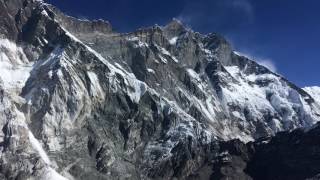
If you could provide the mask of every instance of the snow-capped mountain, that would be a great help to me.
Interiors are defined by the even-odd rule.
[[[320,87],[314,86],[312,87],[308,87],[302,88],[311,95],[318,104],[320,104]]]
[[[176,19],[164,26],[156,26],[145,28],[126,34],[114,32],[110,23],[104,20],[90,21],[77,19],[66,15],[53,6],[40,1],[30,0],[0,0],[0,118],[1,134],[0,179],[72,179],[183,179],[238,178],[224,172],[218,178],[216,168],[224,168],[222,155],[239,152],[231,150],[241,145],[247,152],[248,172],[245,166],[234,164],[243,179],[257,178],[260,166],[250,167],[260,155],[253,153],[252,148],[259,150],[261,137],[275,136],[277,132],[291,131],[297,128],[304,128],[301,132],[307,134],[319,126],[315,125],[320,119],[319,89],[313,88],[301,89],[283,77],[249,59],[234,52],[229,43],[221,36],[213,33],[205,35],[192,31]],[[319,173],[315,170],[311,172],[309,178]],[[249,148],[252,143],[244,144],[251,141],[256,141],[254,147]],[[267,141],[260,144],[267,144],[274,145]],[[257,168],[255,172],[249,170]]]

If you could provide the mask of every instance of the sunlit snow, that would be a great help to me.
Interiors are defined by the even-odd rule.
[[[174,37],[170,39],[169,42],[171,45],[175,45],[177,41],[178,37]]]
[[[0,39],[0,78],[3,82],[5,90],[6,89],[10,89],[12,90],[17,89],[21,89],[24,85],[28,78],[32,69],[32,67],[33,63],[30,63],[27,58],[22,49],[22,48],[18,47],[16,44],[5,39]]]
[[[320,106],[320,87],[314,86],[312,87],[308,87],[302,88],[311,95]]]

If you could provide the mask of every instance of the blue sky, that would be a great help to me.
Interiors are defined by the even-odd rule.
[[[225,36],[232,44],[234,49],[254,58],[260,62],[274,67],[278,73],[300,86],[320,86],[320,11],[320,0],[210,0],[163,0],[159,1],[147,0],[53,0],[47,0],[47,2],[55,5],[68,14],[79,18],[94,19],[104,19],[109,21],[117,32],[127,32],[132,31],[140,27],[149,26],[156,24],[163,25],[167,23],[174,17],[179,19],[194,30],[202,33],[217,32]]]

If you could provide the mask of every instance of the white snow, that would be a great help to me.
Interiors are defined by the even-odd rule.
[[[180,61],[174,56],[171,56],[172,60],[177,63]]]
[[[33,133],[29,130],[29,139],[31,143],[31,144],[36,151],[37,151],[44,162],[48,165],[52,164],[51,163],[51,162],[48,156],[42,147],[39,141],[34,137]]]
[[[239,56],[245,56],[243,54],[237,51],[233,51],[233,53]]]
[[[177,41],[178,37],[174,37],[170,39],[169,42],[171,45],[175,45]]]
[[[159,50],[160,48],[161,53],[166,55],[171,56],[171,55],[167,50],[162,47],[157,46],[158,48]]]
[[[135,47],[134,45],[135,48],[144,47],[149,47],[149,46],[146,42],[142,42],[138,37],[135,36],[127,38],[128,41],[131,41],[135,43]]]
[[[166,48],[160,47],[161,46],[155,44],[155,45],[157,48],[161,53],[162,54],[166,56],[170,57],[170,60],[171,58],[174,62],[178,63],[179,61],[178,59],[165,49]],[[162,55],[159,55],[159,57],[161,60],[162,61],[165,63],[167,63],[166,57],[165,59]]]
[[[307,117],[311,110],[307,109],[303,101],[293,90],[289,90],[277,76],[271,74],[259,75],[246,75],[237,67],[230,66],[225,68],[237,82],[235,83],[232,82],[222,89],[222,102],[225,107],[231,104],[240,105],[240,110],[230,110],[232,115],[241,119],[245,118],[244,113],[244,108],[249,110],[249,116],[253,117],[254,121],[258,121],[263,119],[263,112],[270,111],[272,115],[283,110],[287,111],[284,116],[284,121],[290,121],[297,116],[292,107],[298,108]],[[138,103],[145,92],[152,90],[144,83],[137,80],[133,74],[128,72],[118,64],[113,65],[108,62],[108,57],[104,57],[86,45],[87,49],[91,52],[103,63],[110,69],[110,73],[106,75],[110,82],[110,86],[113,91],[123,91],[128,94],[131,100]],[[164,106],[170,106],[169,112],[174,111],[183,114],[180,116],[186,118],[178,122],[176,126],[168,132],[173,134],[180,130],[186,135],[194,135],[195,133],[191,125],[197,122],[177,105],[172,102],[165,100]],[[222,106],[217,107],[213,102],[217,102],[214,96],[207,96],[208,100],[201,100],[186,91],[189,96],[188,99],[192,101],[191,103],[197,107],[205,117],[213,121],[209,123],[215,123],[216,110]],[[222,119],[222,134],[229,138],[238,138],[245,141],[253,140],[249,133],[233,130],[232,122],[228,121],[230,118],[226,116],[226,120]],[[171,59],[175,61],[174,57],[165,48],[159,47],[159,55],[162,62],[166,63]],[[187,69],[188,73],[196,83],[200,89],[205,90],[205,86],[200,82],[203,82],[199,75],[191,69]],[[283,126],[284,122],[277,119],[272,119],[270,125],[271,129],[275,131],[283,130]],[[92,89],[101,89],[97,75],[92,72],[90,79],[92,83]],[[258,81],[265,81],[263,80],[274,82],[265,87],[260,87],[255,83],[251,83]],[[119,87],[119,80],[117,75],[123,76],[125,87]],[[214,53],[207,49],[202,49],[210,58],[214,57]],[[254,122],[244,122],[244,128],[252,127]],[[133,37],[131,41],[136,41],[139,47],[139,37]],[[266,97],[268,93],[272,94],[269,102]],[[84,45],[71,34],[67,33],[77,41]],[[146,69],[151,73],[155,70],[152,69]],[[223,76],[228,77],[229,76],[226,72]],[[209,134],[216,133],[210,131]]]
[[[205,76],[201,76],[191,69],[187,69],[187,73],[192,77],[192,81],[207,95],[207,100],[201,100],[182,88],[183,93],[187,94],[191,104],[197,107],[207,119],[212,120],[210,123],[216,123],[222,126],[221,134],[228,138],[238,138],[245,141],[252,140],[252,133],[254,133],[254,128],[255,121],[263,121],[267,113],[274,117],[273,115],[281,115],[280,119],[271,119],[270,122],[260,122],[267,124],[267,131],[276,132],[284,129],[286,124],[296,127],[304,125],[309,125],[313,123],[315,119],[312,114],[312,110],[308,108],[304,101],[295,90],[289,88],[281,78],[273,74],[249,75],[245,74],[237,66],[229,66],[225,68],[229,73],[220,72],[222,77],[234,80],[222,87],[221,96],[221,104],[217,101],[212,93],[208,92],[201,78],[205,78]],[[115,66],[111,64],[103,57],[98,53],[89,47],[86,48],[95,55],[109,68],[111,72],[107,76],[110,82],[112,91],[125,91],[134,102],[139,102],[141,97],[145,92],[150,90],[146,84],[137,80],[133,74],[128,72],[116,64]],[[229,109],[231,113],[229,116],[237,117],[241,124],[243,120],[243,128],[247,131],[244,132],[236,128],[234,124],[239,122],[232,122],[228,116],[220,122],[215,122],[216,112],[220,113],[219,108],[223,109],[233,107],[238,107],[236,109]],[[176,125],[176,129],[172,129],[172,133],[176,131],[181,128],[186,135],[191,135],[195,133],[189,123],[192,118],[188,117],[184,123],[180,122]],[[166,49],[156,45],[159,51],[158,57],[162,62],[166,63],[171,60],[178,62]],[[122,75],[126,87],[119,87],[119,80],[115,74]],[[213,52],[207,49],[203,48],[204,53],[211,59],[215,56]],[[98,82],[97,75],[90,75],[91,82]],[[304,115],[305,122],[300,124],[296,119]],[[183,110],[179,111],[179,107],[175,109],[185,117],[187,113]],[[139,37],[131,37],[130,41],[137,41],[139,46]],[[258,85],[258,81],[265,82],[271,82],[266,85]],[[165,101],[167,105],[173,106],[174,102]],[[147,69],[149,73],[153,73],[154,69]],[[92,83],[92,86],[98,85],[98,83]],[[95,87],[99,90],[99,85]],[[246,118],[251,119],[246,122]]]
[[[19,47],[14,43],[6,39],[0,39],[0,78],[3,84],[5,91],[12,93],[12,91],[18,90],[20,91],[29,77],[32,69],[40,66],[51,61],[51,60],[40,62],[35,65],[29,62],[21,47]],[[46,171],[41,179],[50,180],[68,180],[62,176],[58,173],[50,166],[51,162],[46,152],[42,147],[40,142],[35,138],[32,132],[28,128],[25,116],[23,113],[14,108],[16,116],[15,124],[19,126],[19,124],[28,130],[28,138],[32,147],[39,155],[43,161],[46,165],[45,170]],[[26,99],[27,104],[32,104],[31,99]],[[49,72],[48,75],[52,77],[52,72]],[[11,94],[13,98],[16,95]]]
[[[135,36],[127,38],[129,41],[138,41],[140,39],[138,37]]]
[[[229,105],[234,105],[240,107],[242,111],[245,109],[249,112],[249,116],[256,121],[262,120],[264,113],[278,114],[282,116],[282,121],[281,122],[277,119],[273,119],[269,125],[273,132],[277,132],[280,130],[285,130],[291,127],[311,126],[313,124],[319,119],[314,114],[310,108],[298,92],[291,88],[277,76],[272,74],[262,74],[258,75],[252,74],[248,75],[244,74],[237,66],[225,66],[226,69],[237,82],[235,83],[231,83],[226,87],[222,88],[223,95],[222,102],[227,109]],[[257,85],[257,82],[270,82],[265,86],[261,86]],[[243,112],[239,114],[233,114],[234,116],[243,117]],[[297,121],[298,118],[303,119],[303,122]],[[227,78],[227,74],[223,75]],[[266,97],[269,96],[269,101]]]
[[[146,47],[150,46],[146,43],[139,40],[138,43],[138,45],[134,47],[137,47],[135,48],[140,47]]]
[[[35,138],[33,134],[30,130],[27,125],[27,116],[23,113],[18,110],[14,104],[11,104],[11,101],[7,100],[12,96],[6,96],[0,107],[0,111],[3,112],[7,110],[11,111],[12,119],[8,120],[8,123],[10,123],[10,127],[12,127],[12,129],[20,129],[28,133],[27,138],[29,139],[30,143],[30,148],[24,149],[27,153],[30,150],[34,151],[39,154],[40,158],[42,159],[45,164],[45,165],[42,170],[39,169],[40,176],[39,180],[67,180],[69,179],[65,178],[58,173],[51,167],[49,166],[52,164],[47,154],[43,148],[42,147],[40,142]],[[20,134],[20,130],[19,132],[15,131],[13,131],[11,136],[12,146],[16,143],[21,143],[20,140],[25,140],[23,139],[25,138],[20,136],[25,134],[24,133]]]
[[[42,39],[45,44],[48,44],[48,40],[44,38]]]
[[[21,125],[27,129],[28,129],[28,134],[29,140],[33,149],[37,152],[46,165],[44,168],[44,172],[42,174],[40,178],[42,180],[69,180],[55,171],[51,166],[52,164],[47,154],[41,145],[41,143],[35,138],[33,134],[29,129],[26,123],[26,119],[23,113],[19,111],[15,108],[16,118],[17,116],[16,125],[20,120]]]
[[[43,148],[42,147],[39,141],[34,137],[33,133],[29,130],[28,129],[29,133],[28,132],[30,142],[33,148],[37,151],[41,158],[46,164],[45,170],[43,174],[41,175],[40,179],[43,180],[68,180],[68,179],[64,177],[57,172],[51,167],[50,167],[52,163],[51,162],[47,154]]]
[[[53,71],[51,69],[48,73],[49,78],[52,79],[53,75]]]
[[[148,90],[148,87],[144,82],[137,80],[134,74],[128,72],[117,63],[116,62],[116,67],[108,62],[108,60],[107,60],[94,50],[84,44],[74,36],[66,30],[64,29],[65,30],[67,35],[87,48],[87,50],[91,52],[93,54],[103,63],[108,67],[111,71],[108,78],[111,82],[111,90],[116,91],[121,88],[117,88],[119,82],[118,81],[115,74],[117,74],[121,75],[124,79],[127,86],[126,88],[126,92],[131,99],[133,101],[137,103],[141,100],[140,99],[144,93]],[[93,81],[97,80],[97,78],[95,77],[91,77]],[[138,38],[134,37],[133,39],[134,41]],[[102,89],[98,87],[97,85],[97,89]]]
[[[101,96],[103,95],[103,91],[100,85],[99,80],[97,76],[94,72],[89,71],[88,74],[89,78],[91,82],[91,86],[90,90],[91,90],[93,96]]]
[[[167,62],[167,59],[160,55],[158,55],[158,56],[163,63],[167,64],[168,60]]]
[[[65,29],[63,30],[67,33],[65,34],[70,37],[77,42],[81,44],[87,48],[87,50],[94,54],[100,61],[110,68],[111,71],[108,78],[111,82],[111,86],[113,91],[117,91],[118,90],[117,85],[118,81],[115,74],[119,74],[123,77],[124,77],[126,85],[127,85],[126,91],[129,96],[131,100],[137,103],[139,102],[141,97],[148,89],[148,87],[144,82],[137,80],[133,73],[129,73],[118,64],[116,62],[116,67],[109,63],[107,60],[94,50],[88,46],[87,46],[74,36]],[[134,41],[138,40],[138,37],[133,37],[128,39],[129,40]],[[167,63],[167,60],[161,56],[160,55],[161,60],[165,63]],[[94,78],[96,77],[91,77]]]
[[[68,179],[64,177],[55,171],[53,168],[49,167],[48,167],[46,171],[44,173],[40,178],[42,180],[68,180]]]
[[[277,70],[277,68],[274,62],[270,59],[266,58],[256,57],[252,55],[236,51],[233,51],[233,53],[239,56],[242,56],[255,61],[257,63],[267,68],[273,72],[276,72]]]
[[[319,105],[320,105],[320,87],[314,86],[312,87],[307,87],[303,88],[304,90],[312,96]]]
[[[243,119],[243,116],[237,111],[233,111],[232,114],[233,116],[239,119]]]
[[[146,151],[144,152],[146,156],[151,157],[146,159],[149,163],[153,163],[155,157],[153,152],[159,150],[165,153],[160,158],[164,159],[172,157],[173,155],[171,152],[172,148],[173,148],[178,144],[181,139],[185,139],[187,137],[198,138],[200,132],[204,134],[201,135],[201,141],[204,143],[209,143],[213,139],[215,139],[213,132],[209,130],[201,129],[200,123],[188,114],[177,105],[175,101],[171,101],[165,98],[166,97],[161,97],[160,102],[161,108],[166,110],[167,113],[170,114],[174,112],[178,114],[176,121],[175,125],[170,127],[170,129],[167,133],[167,137],[177,137],[175,138],[170,138],[165,141],[160,143],[156,142],[151,142],[147,144]]]
[[[205,91],[207,84],[201,79],[199,74],[197,73],[192,69],[186,69],[187,73],[193,78],[191,80],[195,83],[200,90],[205,93]]]
[[[192,69],[187,69],[187,71],[190,76],[198,81],[201,81],[199,75],[200,74],[198,74]]]
[[[155,74],[155,71],[153,69],[149,68],[146,70],[150,73]]]
[[[57,46],[49,55],[46,59],[40,60],[35,64],[34,63],[34,68],[40,68],[42,66],[46,66],[46,65],[50,66],[50,69],[52,69],[52,65],[55,65],[64,55],[64,49],[59,46]]]
[[[79,43],[84,45],[80,40],[67,30],[63,27],[61,25],[61,27],[64,31],[68,37],[69,37],[75,41]]]
[[[139,81],[129,81],[131,80],[127,81],[127,84],[130,86],[127,88],[127,92],[132,101],[137,103],[141,100],[140,99],[147,90],[148,89],[147,85],[143,82]]]
[[[28,59],[27,58],[22,49],[22,48],[19,47],[14,43],[8,40],[4,39],[0,39],[0,78],[3,82],[4,84],[4,88],[12,90],[16,89],[20,89],[22,88],[29,77],[31,72],[33,63],[29,63]]]
[[[49,16],[47,12],[45,11],[47,10],[43,10],[42,9],[41,14],[45,16]]]
[[[58,69],[57,72],[58,77],[62,78],[63,77],[63,73],[61,69]]]
[[[210,50],[203,47],[205,46],[201,43],[198,44],[201,50],[205,53],[207,58],[209,59],[207,60],[213,60],[211,59],[216,58],[216,55]]]

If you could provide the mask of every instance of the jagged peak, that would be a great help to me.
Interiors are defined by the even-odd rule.
[[[64,27],[70,31],[76,33],[89,33],[96,32],[107,33],[111,33],[113,30],[111,23],[109,21],[102,19],[97,19],[93,20],[83,19],[77,18],[66,14],[56,7],[52,5],[48,5],[50,9],[51,10],[52,10],[57,18],[57,19],[62,25]]]
[[[42,172],[42,167],[51,167],[47,155],[55,162],[52,166],[58,169],[68,166],[61,174],[74,179],[85,177],[116,179],[128,174],[131,179],[151,178],[166,179],[176,178],[181,179],[198,174],[213,174],[205,168],[204,172],[191,171],[188,164],[192,163],[196,165],[193,169],[200,169],[205,166],[206,159],[216,159],[218,163],[232,155],[234,147],[245,153],[249,152],[240,141],[251,141],[260,137],[273,135],[277,132],[300,127],[307,127],[319,120],[320,104],[311,104],[306,92],[247,58],[236,55],[225,38],[217,33],[201,34],[193,31],[176,18],[163,26],[156,25],[125,34],[101,34],[110,32],[104,26],[109,23],[102,19],[96,20],[79,19],[51,11],[51,6],[44,10],[31,5],[32,17],[26,17],[31,19],[38,15],[42,19],[38,22],[31,21],[31,29],[21,28],[27,38],[21,38],[21,43],[27,47],[21,50],[14,42],[3,41],[3,49],[0,53],[4,60],[0,64],[4,81],[0,80],[0,104],[5,105],[0,108],[2,136],[12,143],[4,143],[3,148],[7,149],[0,158],[4,168],[0,169],[0,179],[6,174],[11,177],[24,173],[25,179],[37,176]],[[173,172],[170,162],[185,160],[185,149],[191,144],[189,152],[196,156],[176,167]],[[36,52],[37,54],[19,63],[11,63],[24,56],[22,50]],[[22,99],[7,99],[6,90],[14,89]],[[20,121],[28,124],[25,129],[30,128],[29,141],[25,141],[25,131],[20,131],[21,125]],[[221,148],[215,143],[236,138],[241,140],[230,141],[230,152],[222,148],[229,146],[229,142]],[[137,155],[137,159],[127,159],[126,154],[129,150],[133,155]],[[219,164],[211,164],[210,169],[223,167]],[[30,171],[29,165],[36,164],[37,169]],[[11,101],[16,108],[6,107]],[[13,21],[0,26],[15,25]],[[106,152],[112,159],[102,157]],[[138,132],[139,139],[130,132]],[[261,144],[269,143],[268,139],[264,139]],[[169,164],[167,168],[162,168],[161,164]],[[87,167],[87,163],[99,165]],[[22,0],[30,3],[36,0]],[[143,171],[134,169],[141,166]],[[51,175],[54,171],[43,172]],[[20,148],[24,156],[19,156]],[[119,152],[112,151],[115,147]],[[9,158],[13,161],[4,161]],[[42,49],[37,52],[36,48]]]
[[[163,29],[166,34],[170,37],[178,36],[179,35],[188,31],[188,28],[179,20],[175,18],[174,18],[166,25],[165,25]]]
[[[228,46],[232,46],[230,44],[224,36],[217,33],[208,33],[210,34],[206,34],[205,37],[204,42],[207,43],[212,43],[212,41],[217,42],[228,45]]]
[[[176,18],[174,18],[164,27],[169,28],[185,28],[184,24],[178,19]]]

